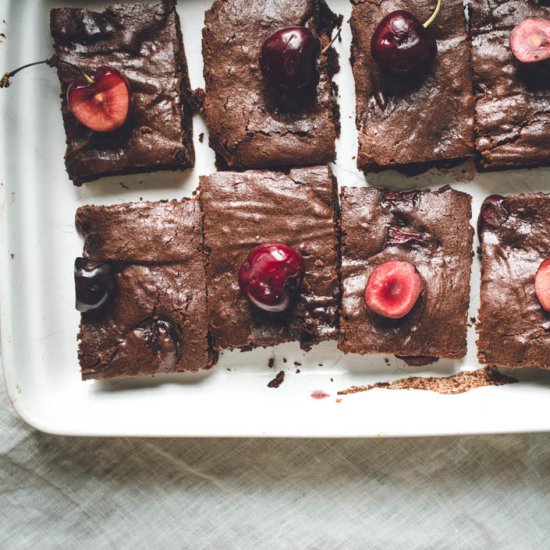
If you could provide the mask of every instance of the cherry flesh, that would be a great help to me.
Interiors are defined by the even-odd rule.
[[[434,59],[437,53],[437,43],[432,33],[428,31],[419,19],[410,12],[403,10],[397,10],[385,16],[377,26],[371,40],[371,53],[376,62],[385,70],[400,75],[406,75],[429,65]]]
[[[294,91],[303,89],[318,84],[319,76],[316,66],[316,60],[320,50],[320,42],[317,36],[304,26],[294,26],[278,30],[266,39],[262,46],[260,56],[260,66],[264,75],[273,85],[284,90]]]
[[[422,281],[414,265],[405,261],[389,261],[376,267],[369,278],[365,291],[365,300],[368,307],[373,312],[386,318],[397,319],[404,317],[411,311],[418,299],[422,290]]]
[[[546,312],[550,312],[550,257],[541,263],[535,277],[535,292],[543,308]]]
[[[260,309],[270,312],[282,312],[289,307],[292,294],[296,293],[303,279],[304,273],[304,262],[302,256],[292,248],[280,243],[269,243],[260,245],[250,250],[240,269],[238,276],[239,285],[242,292],[249,301]]]
[[[550,20],[541,18],[526,18],[517,25],[512,31],[510,35],[510,45],[512,53],[520,63],[528,65],[533,65],[550,58]]]
[[[96,262],[81,258],[75,259],[74,272],[76,295],[76,309],[81,312],[85,312],[97,309],[104,305],[111,296],[114,286],[114,274],[111,264],[104,262]]]
[[[67,92],[67,100],[71,111],[77,120],[90,129],[97,132],[110,132],[119,128],[126,122],[130,108],[130,90],[128,82],[120,72],[110,67],[99,67],[88,80],[83,78],[76,79],[70,83]]]
[[[497,227],[501,225],[505,222],[508,216],[508,213],[503,205],[504,197],[500,195],[495,194],[487,197],[482,204],[478,218],[477,226],[478,232],[478,236],[481,238],[482,233],[486,226],[493,227]]]

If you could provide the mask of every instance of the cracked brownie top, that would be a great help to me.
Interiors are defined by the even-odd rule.
[[[320,79],[316,89],[282,94],[265,80],[259,67],[259,57],[262,44],[271,34],[282,28],[297,25],[305,25],[318,35],[324,47],[328,44],[337,19],[321,0],[282,0],[278,1],[216,0],[206,14],[202,45],[206,91],[204,110],[210,135],[210,143],[220,159],[230,168],[269,168],[321,164],[333,161],[335,157],[335,140],[337,133],[337,108],[333,95],[331,75],[336,65],[335,53],[330,48],[328,54],[320,54],[317,62]]]
[[[514,27],[527,17],[550,18],[550,8],[531,0],[476,0],[470,3],[471,15],[471,31],[473,42],[473,58],[476,124],[476,147],[480,155],[480,168],[490,169],[541,165],[550,163],[550,81],[536,68],[519,67],[511,51],[509,43],[510,34]]]

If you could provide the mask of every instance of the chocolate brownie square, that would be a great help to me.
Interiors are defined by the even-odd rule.
[[[510,34],[514,27],[527,17],[550,18],[550,8],[532,0],[476,0],[470,3],[475,97],[476,132],[476,148],[479,154],[479,167],[483,169],[499,169],[548,164],[550,159],[550,80],[538,70],[519,67],[512,53],[509,42]]]
[[[206,301],[206,285],[202,238],[202,215],[197,200],[185,199],[181,201],[128,203],[111,206],[85,206],[77,209],[76,220],[77,231],[85,237],[84,258],[99,262],[109,262],[114,272],[114,290],[105,304],[99,308],[82,313],[79,337],[79,357],[83,379],[107,379],[125,376],[185,371],[194,371],[212,366],[217,358],[209,349]]]
[[[380,68],[371,56],[371,41],[375,28],[384,16],[397,9],[409,10],[423,22],[429,18],[436,2],[425,0],[353,0],[354,5],[350,22],[353,36],[351,57],[356,89],[356,122],[359,133],[358,167],[369,170],[406,166],[410,169],[428,168],[432,164],[447,163],[473,155],[474,140],[473,129],[474,122],[471,68],[471,46],[468,36],[462,0],[445,0],[439,15],[428,29],[436,38],[438,51],[433,64],[426,70],[407,76],[393,76]]]
[[[207,267],[209,320],[215,349],[233,348],[248,349],[259,346],[269,346],[297,339],[305,350],[317,342],[335,338],[337,334],[338,284],[339,262],[337,227],[338,205],[335,180],[327,167],[293,169],[287,174],[264,171],[220,172],[200,179],[200,198],[204,214],[204,240],[208,256]],[[249,251],[261,243],[282,243],[301,253],[305,264],[305,276],[297,297],[286,311],[279,313],[269,313],[250,304],[240,292],[238,281],[238,272]]]
[[[263,42],[276,31],[289,26],[304,25],[318,35],[323,48],[329,44],[331,32],[339,19],[327,8],[323,0],[260,0],[253,2],[246,0],[216,0],[206,14],[202,46],[204,61],[205,95],[204,112],[210,136],[210,144],[222,161],[231,169],[254,168],[272,168],[322,164],[335,160],[335,139],[337,135],[337,109],[331,77],[337,64],[335,54],[331,48],[327,54],[318,55],[317,66],[320,77],[318,85],[311,90],[281,93],[265,80],[259,67],[259,56]]]
[[[471,211],[471,199],[469,195],[446,188],[435,191],[420,191],[400,192],[366,188],[343,187],[341,193],[342,257],[341,280],[343,293],[341,302],[339,348],[346,353],[371,354],[382,353],[404,356],[431,356],[435,358],[462,358],[466,352],[467,313],[469,304],[473,230],[470,225]],[[421,279],[422,293],[408,314],[398,319],[390,319],[374,313],[365,304],[365,288],[376,266],[391,261],[412,262]]]
[[[61,8],[51,10],[50,23],[57,59],[73,64],[90,73],[101,66],[108,66],[118,70],[127,78],[131,92],[131,107],[128,119],[122,127],[109,133],[93,132],[77,121],[70,111],[66,97],[67,87],[77,75],[74,70],[62,64],[58,64],[58,73],[61,84],[62,111],[67,141],[65,160],[68,174],[76,185],[104,176],[192,167],[194,163],[194,152],[192,140],[192,115],[189,104],[190,93],[186,61],[175,1],[167,0],[155,5],[139,3],[113,4],[101,13],[79,8]]]
[[[550,369],[550,314],[544,310],[535,292],[535,276],[542,262],[550,257],[550,194],[519,194],[506,197],[483,205],[479,225],[482,258],[481,299],[478,322],[478,357],[480,362],[512,367],[535,366]]]

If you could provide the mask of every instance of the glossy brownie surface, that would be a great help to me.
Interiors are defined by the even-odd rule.
[[[550,314],[544,311],[535,293],[535,275],[542,261],[550,257],[550,195],[541,194],[507,196],[502,202],[492,219],[482,225],[482,261],[481,302],[478,324],[478,355],[480,362],[512,367],[533,366],[550,369]]]
[[[247,348],[273,345],[288,341],[298,340],[305,349],[318,341],[337,338],[338,276],[339,259],[336,224],[337,220],[337,200],[335,182],[327,166],[292,170],[287,174],[263,171],[223,172],[201,177],[200,194],[204,215],[204,239],[208,256],[207,267],[209,316],[215,349]],[[260,244],[279,241],[302,253],[305,263],[305,277],[298,297],[287,311],[275,314],[263,311],[250,304],[241,293],[238,284],[238,272],[250,249]]]
[[[202,369],[210,367],[215,362],[215,355],[209,351],[206,309],[206,287],[202,240],[202,214],[196,200],[188,200],[156,203],[129,203],[112,206],[84,206],[77,210],[77,228],[85,239],[85,256],[92,260],[113,262],[115,273],[115,285],[112,297],[102,308],[82,314],[79,338],[79,356],[83,379],[116,377]]]
[[[216,0],[206,14],[202,45],[206,91],[204,111],[210,135],[210,144],[229,168],[275,168],[279,167],[324,164],[334,160],[337,130],[336,113],[337,108],[333,95],[331,73],[335,63],[333,50],[318,57],[319,83],[313,90],[281,93],[265,81],[259,66],[259,57],[262,44],[271,34],[282,28],[297,25],[305,25],[318,35],[323,46],[327,45],[337,19],[321,0],[261,0],[252,2],[248,0]]]
[[[194,153],[192,141],[192,115],[188,104],[189,86],[186,63],[175,1],[168,0],[159,4],[112,4],[103,13],[77,8],[52,9],[50,23],[56,54],[60,60],[72,63],[91,73],[100,66],[108,66],[119,70],[128,80],[132,95],[131,110],[127,121],[120,129],[106,133],[92,132],[77,121],[71,113],[66,100],[67,86],[79,73],[60,64],[58,71],[61,84],[62,110],[67,139],[66,166],[70,178],[77,184],[104,176],[169,169],[182,169],[194,165]]]
[[[398,192],[367,188],[343,187],[341,193],[342,261],[341,277],[343,294],[340,315],[339,347],[343,352],[364,354],[389,353],[404,356],[431,356],[445,358],[460,358],[466,354],[466,333],[470,286],[470,274],[472,258],[471,197],[467,194],[444,188],[436,192],[424,191]],[[409,314],[398,320],[386,319],[371,312],[365,304],[364,291],[371,273],[378,265],[393,260],[407,261],[414,264],[422,280],[423,288],[421,296]]]
[[[480,154],[480,168],[495,169],[550,164],[550,83],[546,68],[523,68],[518,65],[510,49],[509,36],[514,27],[527,17],[550,18],[550,8],[531,0],[477,0],[470,4],[476,110],[476,147]]]
[[[391,167],[447,162],[470,156],[473,152],[473,97],[470,61],[471,49],[467,33],[462,0],[446,0],[439,15],[429,28],[437,40],[438,51],[435,61],[427,71],[415,73],[407,77],[395,77],[380,69],[371,55],[371,38],[376,27],[383,17],[394,10],[403,9],[410,11],[422,21],[428,20],[436,3],[425,0],[355,0],[350,21],[353,37],[351,57],[356,89],[356,121],[359,132],[358,168],[375,170]]]

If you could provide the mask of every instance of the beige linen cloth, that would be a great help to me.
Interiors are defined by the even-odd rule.
[[[134,439],[74,438],[46,435],[29,428],[16,415],[8,400],[2,380],[0,388],[0,549],[77,549],[282,548],[344,549],[385,548],[461,548],[550,548],[550,434],[374,440]]]

